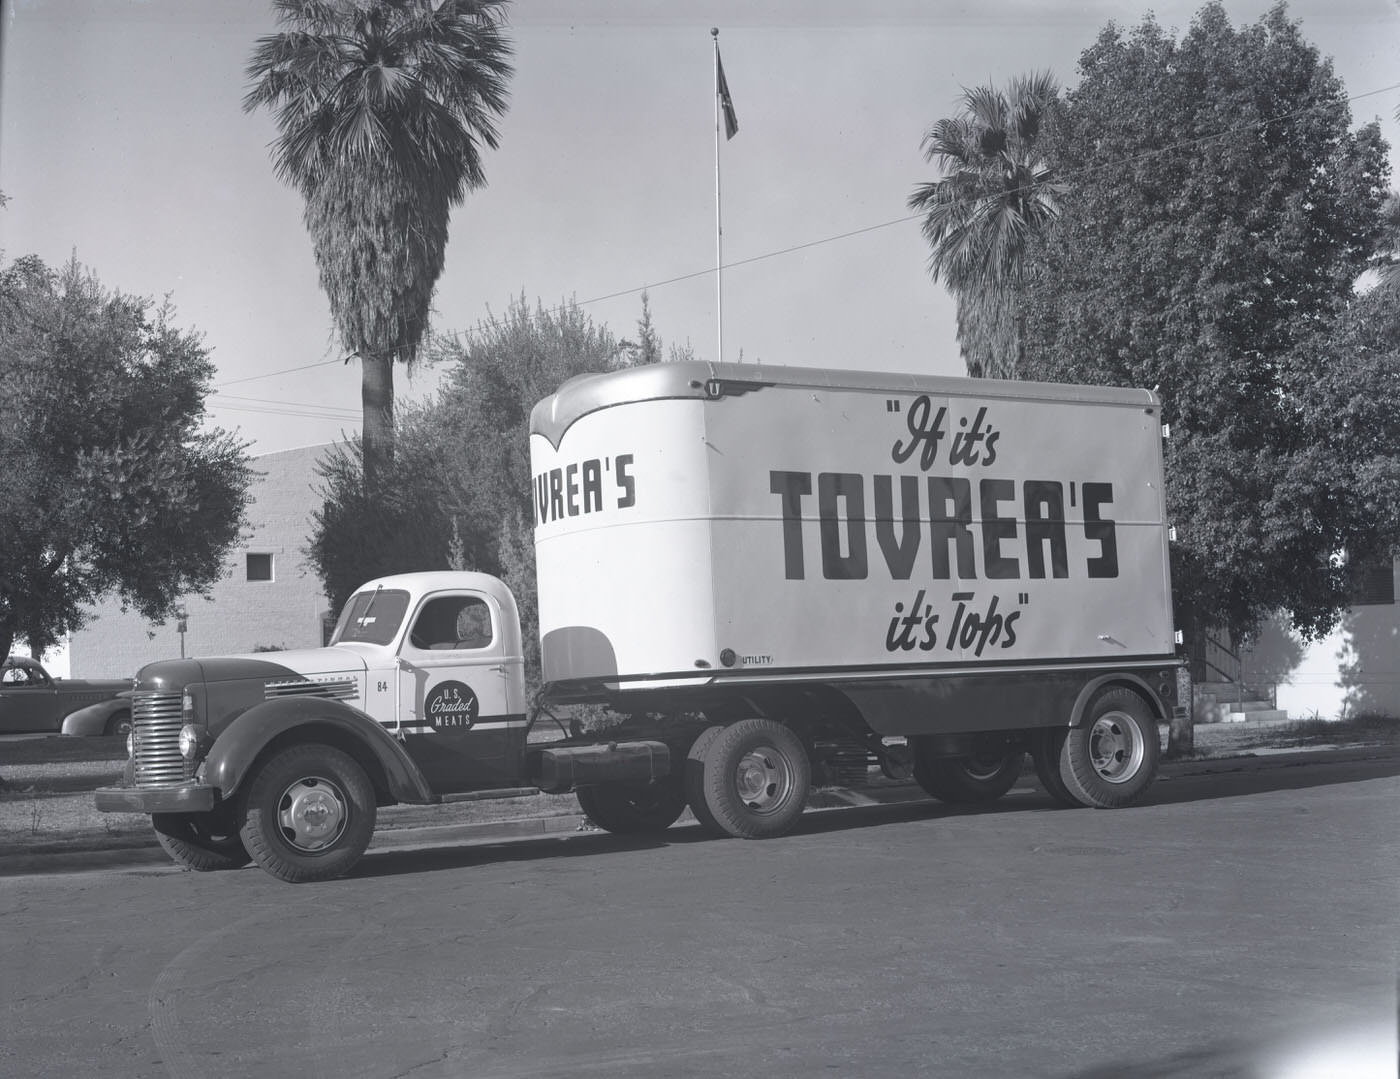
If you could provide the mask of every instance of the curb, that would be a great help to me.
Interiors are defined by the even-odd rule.
[[[38,848],[0,848],[0,877],[148,866],[179,872],[153,838],[134,839],[125,837],[110,841],[60,847],[51,844]],[[598,833],[581,814],[566,814],[473,824],[431,825],[377,830],[366,853],[488,843],[521,838]],[[1370,746],[1330,746],[1253,752],[1236,756],[1164,762],[1158,770],[1158,781],[1237,772],[1271,770],[1325,763],[1397,758],[1400,746],[1379,744]],[[813,792],[807,809],[818,812],[879,804],[884,806],[928,799],[915,782],[887,782],[857,789],[833,788]]]

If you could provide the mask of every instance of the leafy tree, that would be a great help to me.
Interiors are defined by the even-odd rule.
[[[201,429],[213,366],[198,334],[175,328],[171,308],[103,289],[96,276],[72,261],[56,272],[31,255],[0,269],[0,513],[0,656],[7,653],[17,635],[23,635],[36,656],[85,623],[87,608],[112,592],[148,619],[161,622],[187,593],[204,591],[222,575],[224,555],[239,536],[252,473],[243,446],[225,431]]]
[[[1292,372],[1293,392],[1315,444],[1322,472],[1343,478],[1332,495],[1346,500],[1335,517],[1336,543],[1346,559],[1333,561],[1343,572],[1335,587],[1345,590],[1352,587],[1350,568],[1387,558],[1400,546],[1400,280],[1392,278],[1352,300],[1342,315],[1303,352],[1304,363]],[[1326,379],[1308,379],[1308,366],[1327,370]]]
[[[1049,72],[1014,78],[1005,93],[989,86],[964,89],[958,114],[935,123],[924,139],[925,159],[941,168],[941,178],[918,186],[909,199],[909,208],[925,212],[923,231],[932,251],[928,266],[934,281],[943,280],[956,300],[958,338],[971,376],[1014,377],[1023,351],[1024,327],[1017,296],[1025,274],[1024,255],[1028,241],[1054,219],[1062,190],[1046,158],[1042,135],[1055,106],[1059,88]]]
[[[333,610],[338,612],[357,587],[372,578],[395,573],[443,569],[451,565],[450,550],[454,539],[451,516],[441,511],[440,472],[427,447],[410,438],[403,441],[376,496],[368,495],[364,478],[364,443],[356,437],[346,444],[334,446],[316,466],[322,503],[312,514],[312,533],[307,549]],[[415,408],[399,424],[413,429]]]
[[[387,510],[378,517],[362,495],[362,467],[358,444],[338,451],[321,464],[323,505],[316,515],[310,552],[333,605],[338,608],[359,583],[383,573],[453,566],[500,574],[515,591],[526,624],[526,649],[534,649],[533,513],[527,424],[532,407],[574,376],[633,364],[637,347],[619,340],[571,303],[556,309],[532,308],[522,296],[471,334],[435,337],[429,347],[433,362],[449,366],[443,388],[431,402],[402,410],[398,422],[399,446],[386,487]]]
[[[1081,81],[1066,97],[1050,142],[1056,174],[1073,180],[1054,225],[1030,243],[1024,294],[1028,334],[1022,377],[1158,388],[1173,435],[1167,444],[1167,511],[1179,530],[1172,564],[1178,622],[1185,626],[1226,626],[1240,640],[1274,610],[1287,609],[1299,631],[1316,635],[1331,626],[1348,597],[1338,555],[1394,542],[1393,459],[1385,461],[1384,432],[1394,433],[1394,365],[1356,359],[1344,346],[1348,317],[1363,317],[1352,290],[1382,241],[1382,209],[1387,181],[1386,147],[1374,124],[1353,132],[1343,85],[1279,4],[1255,25],[1233,28],[1219,2],[1204,6],[1179,42],[1149,19],[1127,34],[1110,24],[1080,59]],[[1364,482],[1377,501],[1372,512],[1357,485]]]
[[[662,359],[662,344],[653,322],[650,309],[648,292],[644,290],[641,294],[642,313],[637,322],[637,342],[625,341],[619,342],[620,347],[629,351],[631,362],[638,364],[659,363]]]
[[[344,348],[361,361],[364,475],[372,498],[378,493],[377,477],[394,456],[393,363],[414,361],[428,323],[431,300],[444,260],[450,211],[485,182],[481,149],[499,145],[495,119],[504,114],[511,48],[502,27],[504,0],[273,0],[283,32],[259,39],[246,70],[254,85],[243,100],[246,112],[265,106],[274,110],[279,130],[274,156],[278,176],[301,192],[319,271]]]
[[[1376,270],[1379,280],[1384,284],[1400,283],[1400,195],[1392,192],[1386,200],[1383,209],[1383,238],[1380,250],[1373,259],[1373,266]]]

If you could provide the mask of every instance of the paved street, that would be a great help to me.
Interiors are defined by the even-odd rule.
[[[0,1074],[17,1076],[322,1077],[779,1076],[922,1076],[1073,1079],[1394,1075],[1399,856],[1395,829],[1400,757],[1383,751],[1294,768],[1240,761],[1240,772],[1173,776],[1139,809],[1108,812],[1057,810],[1031,785],[987,811],[964,813],[927,803],[813,813],[796,836],[760,843],[703,840],[696,828],[674,828],[662,842],[629,842],[603,834],[370,854],[351,880],[301,887],[281,885],[256,870],[202,875],[145,867],[0,879],[5,974],[0,992]],[[1299,1070],[1314,1055],[1347,1051],[1350,1060],[1333,1072]]]

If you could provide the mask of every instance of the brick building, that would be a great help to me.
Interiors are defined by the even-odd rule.
[[[329,447],[318,445],[254,457],[255,478],[248,510],[251,532],[230,551],[222,578],[213,587],[208,600],[194,594],[185,600],[185,631],[182,636],[175,618],[156,626],[133,612],[122,613],[114,597],[95,608],[95,617],[69,641],[68,664],[74,678],[129,677],[146,662],[183,655],[194,656],[251,652],[260,647],[295,648],[321,646],[323,620],[331,615],[319,581],[303,552],[308,542],[313,508],[318,504],[314,466]]]

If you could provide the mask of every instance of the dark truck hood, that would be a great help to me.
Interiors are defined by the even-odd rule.
[[[145,689],[176,690],[193,683],[215,683],[253,679],[276,681],[300,678],[321,681],[339,676],[359,682],[366,669],[366,663],[356,652],[345,648],[317,648],[237,655],[159,661],[145,666],[137,674],[138,685]]]

